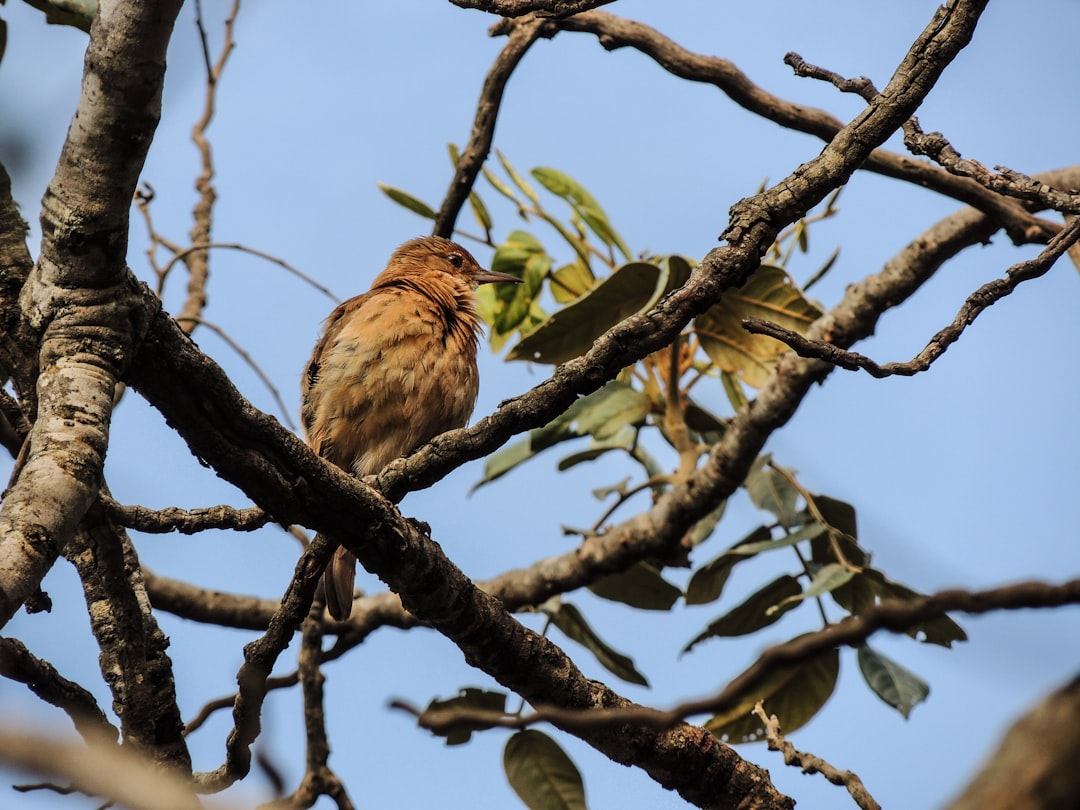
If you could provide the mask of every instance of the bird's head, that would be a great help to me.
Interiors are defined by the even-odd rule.
[[[413,239],[401,245],[392,255],[386,268],[372,286],[376,288],[406,281],[421,285],[426,283],[440,286],[448,282],[454,287],[459,287],[464,283],[471,291],[481,284],[501,282],[521,283],[522,279],[506,273],[492,271],[481,267],[474,257],[462,246],[450,240],[435,236],[427,236]]]

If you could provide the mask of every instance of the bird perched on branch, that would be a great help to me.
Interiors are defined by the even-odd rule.
[[[482,283],[522,281],[518,277],[483,269],[465,248],[441,237],[421,237],[405,243],[395,251],[369,292],[343,302],[330,314],[302,380],[302,419],[308,442],[319,455],[357,477],[377,473],[392,460],[410,453],[442,432],[466,425],[478,393],[477,347],[480,322],[475,305],[475,289]],[[323,576],[327,608],[335,620],[344,621],[351,614],[356,561],[352,553],[339,546]]]

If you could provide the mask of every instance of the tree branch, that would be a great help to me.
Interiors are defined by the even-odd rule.
[[[786,344],[802,357],[819,359],[848,370],[864,369],[875,378],[884,378],[892,375],[911,376],[929,369],[978,317],[983,311],[1011,293],[1023,282],[1041,277],[1080,239],[1080,219],[1072,219],[1066,228],[1053,237],[1045,250],[1033,259],[1013,265],[1006,272],[1005,277],[986,283],[968,297],[951,323],[933,336],[925,348],[912,360],[901,363],[894,362],[880,365],[860,353],[845,350],[825,342],[806,338],[777,324],[752,317],[743,319],[742,326],[750,333],[770,336]]]
[[[859,777],[850,770],[839,770],[818,756],[799,751],[783,736],[778,718],[774,715],[770,716],[765,713],[762,702],[758,701],[753,712],[764,723],[767,742],[770,750],[781,751],[786,765],[797,765],[806,774],[820,773],[831,783],[846,788],[859,808],[863,810],[881,810],[880,806],[869,793]]]
[[[527,51],[538,38],[553,33],[548,24],[537,18],[510,22],[509,40],[494,62],[485,79],[477,105],[470,139],[455,168],[455,173],[436,218],[433,233],[448,238],[452,236],[457,218],[474,185],[491,148],[497,118],[506,82]]]
[[[69,129],[56,172],[43,198],[41,255],[23,290],[21,301],[27,323],[40,334],[40,369],[37,385],[37,410],[26,463],[5,498],[0,519],[0,626],[34,590],[96,496],[107,442],[114,389],[145,322],[140,317],[145,290],[133,283],[125,265],[130,201],[159,117],[166,48],[180,0],[161,2],[102,2],[91,31],[75,125]]]
[[[1011,727],[985,765],[957,799],[948,806],[948,810],[1056,810],[1080,805],[1080,771],[1076,767],[1080,752],[1080,676],[1053,693]]]
[[[689,81],[713,84],[744,109],[792,130],[813,135],[827,142],[833,139],[844,125],[835,117],[819,109],[787,101],[761,89],[731,62],[723,58],[692,53],[649,26],[600,11],[590,11],[557,21],[560,29],[594,34],[607,51],[629,46],[654,59],[661,67],[678,77]],[[987,212],[1003,226],[1016,244],[1048,239],[1054,230],[1048,223],[1038,220],[1014,202],[989,192],[975,183],[902,155],[877,148],[869,153],[862,168],[931,189]]]
[[[615,1],[613,0],[449,0],[452,4],[462,8],[479,10],[511,18],[519,17],[533,13],[543,17],[563,17],[572,15]]]
[[[40,699],[63,710],[71,719],[77,731],[86,739],[117,739],[119,732],[109,721],[92,694],[80,685],[61,676],[51,664],[36,657],[18,640],[9,638],[0,638],[0,676],[25,684]]]

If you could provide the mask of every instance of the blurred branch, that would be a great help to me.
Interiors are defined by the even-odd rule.
[[[506,83],[524,55],[536,40],[545,34],[547,26],[540,18],[506,22],[509,27],[509,40],[494,62],[485,79],[477,105],[470,139],[455,168],[455,173],[437,216],[433,230],[434,234],[448,238],[452,236],[456,220],[473,187],[491,148],[496,122]]]
[[[741,323],[748,332],[770,336],[786,344],[802,357],[819,359],[848,370],[864,369],[876,379],[893,375],[910,376],[928,370],[962,334],[983,311],[1011,293],[1022,283],[1043,276],[1080,238],[1080,218],[1073,218],[1066,228],[1053,237],[1044,250],[1036,257],[1008,268],[1005,277],[986,283],[968,297],[951,323],[932,337],[926,347],[914,358],[908,362],[879,365],[866,356],[817,340],[811,340],[774,323],[755,318],[747,318]]]
[[[57,783],[67,782],[83,793],[104,797],[110,801],[135,810],[201,810],[202,805],[192,790],[191,783],[148,761],[132,747],[122,747],[100,739],[88,745],[65,741],[43,735],[34,730],[3,725],[0,729],[0,762],[7,767],[43,776]],[[231,804],[215,804],[221,810],[228,810]]]
[[[1051,810],[1080,806],[1080,771],[1076,766],[1080,753],[1080,676],[1054,692],[1010,728],[984,766],[952,804],[948,805],[948,810]]]
[[[51,664],[35,656],[18,640],[10,638],[0,638],[0,676],[25,684],[40,699],[63,710],[69,716],[78,732],[87,739],[117,739],[119,732],[109,721],[91,693],[80,685],[61,676]]]
[[[754,713],[763,722],[768,746],[770,750],[781,751],[786,765],[797,765],[806,774],[820,773],[831,783],[846,788],[859,808],[863,810],[881,810],[881,806],[871,796],[859,777],[849,770],[840,771],[816,755],[798,751],[782,734],[779,720],[775,715],[769,716],[764,710],[760,700],[754,708]]]
[[[787,101],[760,88],[730,61],[719,57],[693,53],[649,26],[601,11],[591,11],[556,21],[560,29],[594,34],[607,51],[629,46],[654,59],[662,68],[684,80],[712,84],[749,112],[793,130],[813,135],[827,142],[831,141],[843,127],[842,122],[823,110]],[[1032,241],[1044,241],[1056,230],[1052,224],[1037,219],[1013,201],[990,192],[973,182],[899,154],[876,148],[870,152],[861,168],[928,188],[984,211],[1001,224],[1016,244]]]

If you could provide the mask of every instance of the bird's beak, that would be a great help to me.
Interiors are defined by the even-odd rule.
[[[523,279],[507,273],[500,272],[483,269],[480,270],[475,277],[477,284],[498,283],[521,283]]]

